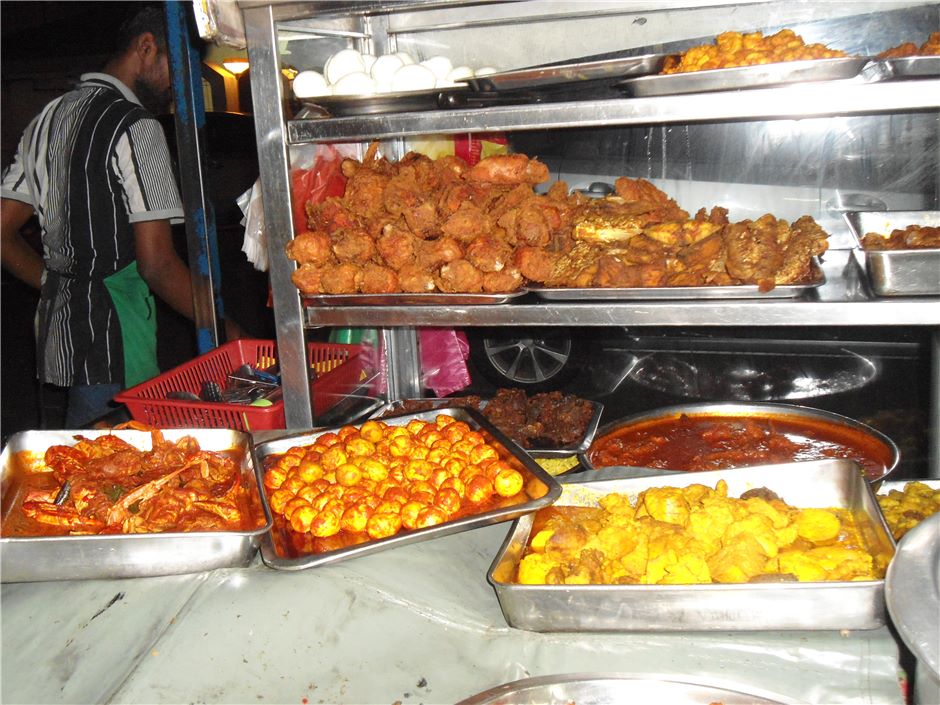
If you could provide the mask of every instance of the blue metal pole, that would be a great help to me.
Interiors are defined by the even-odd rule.
[[[176,137],[182,196],[185,215],[189,261],[192,280],[198,352],[202,354],[217,346],[221,338],[219,324],[225,314],[219,286],[221,280],[214,210],[208,198],[206,179],[207,156],[205,134],[205,110],[198,39],[189,16],[191,4],[176,0],[168,0],[165,4],[168,49],[175,104]]]

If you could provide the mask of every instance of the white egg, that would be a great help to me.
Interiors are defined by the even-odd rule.
[[[448,81],[453,83],[465,81],[467,79],[472,78],[475,76],[473,69],[467,66],[458,66],[451,70],[446,77]]]
[[[343,77],[349,74],[357,72],[363,72],[364,66],[362,56],[356,49],[345,49],[334,54],[329,60],[325,70],[325,75],[330,84],[335,84]]]
[[[390,84],[393,75],[403,64],[401,58],[394,54],[386,54],[377,58],[372,67],[370,72],[372,76],[378,84]]]
[[[364,66],[364,72],[369,73],[376,60],[375,56],[371,54],[362,54],[362,58]]]
[[[453,67],[452,63],[447,57],[441,56],[434,56],[419,63],[430,69],[434,74],[437,80],[442,80],[447,79],[448,75]]]
[[[401,59],[403,64],[407,65],[416,63],[414,59],[409,53],[404,51],[400,51],[395,54],[397,56]]]
[[[347,74],[338,80],[332,87],[334,95],[371,95],[375,93],[375,82],[369,75],[360,71]]]
[[[391,86],[393,92],[398,92],[413,91],[431,89],[435,87],[436,79],[433,72],[426,67],[419,64],[411,64],[403,66],[396,71],[392,78]]]
[[[497,69],[493,67],[484,67],[475,70],[475,76],[483,76],[492,74],[497,73]]]
[[[311,70],[306,70],[297,74],[293,80],[292,85],[293,91],[296,97],[301,98],[306,98],[327,95],[331,92],[326,80],[319,72]]]

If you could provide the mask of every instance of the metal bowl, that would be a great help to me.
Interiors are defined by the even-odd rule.
[[[785,701],[774,695],[766,696],[740,690],[735,686],[725,687],[665,679],[658,676],[629,677],[616,675],[586,674],[568,674],[528,678],[494,687],[461,701],[456,705],[568,705],[573,702],[579,705],[607,705],[614,703],[625,705],[648,703],[668,703],[672,705],[704,705],[721,701],[724,705],[783,705]]]
[[[791,423],[799,423],[814,429],[829,427],[844,434],[848,432],[862,435],[884,448],[883,456],[890,459],[884,463],[882,472],[874,473],[869,469],[866,473],[867,478],[876,488],[895,469],[900,459],[899,449],[892,440],[872,427],[850,418],[828,411],[796,405],[772,403],[703,403],[671,406],[634,415],[606,424],[598,430],[590,447],[579,456],[582,467],[592,471],[602,466],[596,465],[592,458],[601,443],[610,436],[621,432],[630,427],[650,424],[656,420],[675,418],[681,415],[722,418],[764,418],[785,420]],[[782,462],[763,459],[755,461],[752,465]],[[793,460],[810,460],[815,458],[801,457]],[[724,467],[740,467],[735,464]],[[683,468],[672,468],[679,471]]]

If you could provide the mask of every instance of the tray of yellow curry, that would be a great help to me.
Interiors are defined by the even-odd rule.
[[[854,460],[835,459],[790,464],[615,480],[617,468],[608,469],[597,479],[563,482],[561,498],[552,506],[517,519],[488,572],[507,622],[513,627],[536,631],[640,631],[873,629],[885,624],[884,575],[895,546],[873,493]]]

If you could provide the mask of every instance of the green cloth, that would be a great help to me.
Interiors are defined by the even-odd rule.
[[[148,286],[140,276],[136,261],[108,277],[104,281],[118,315],[121,331],[124,353],[125,387],[130,387],[152,378],[160,373],[157,363],[157,334],[155,301]]]

